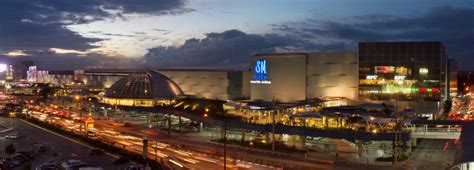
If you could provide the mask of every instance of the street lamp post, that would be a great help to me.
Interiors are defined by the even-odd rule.
[[[77,102],[78,107],[80,116],[80,134],[83,134],[83,116],[82,112],[80,108],[82,107],[81,104],[80,100],[80,96],[76,95],[75,98],[75,99]]]
[[[272,114],[272,151],[275,151],[275,111],[273,111]]]
[[[227,158],[226,149],[227,136],[226,132],[227,128],[227,120],[225,116],[224,117],[224,170],[226,170],[226,162]]]

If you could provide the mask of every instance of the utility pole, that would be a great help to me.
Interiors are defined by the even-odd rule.
[[[275,151],[275,111],[273,111],[272,114],[272,151]]]
[[[395,136],[393,144],[393,160],[392,164],[395,166],[398,160],[399,154],[400,156],[399,149],[401,138],[401,119],[397,114],[396,121],[395,132],[394,136]]]
[[[277,102],[275,98],[273,101],[272,99],[272,103],[273,107],[272,109],[275,109],[271,112],[272,122],[272,151],[275,151],[275,115],[276,109],[275,111],[276,102]]]
[[[226,146],[227,139],[226,135],[227,125],[227,120],[225,116],[224,117],[224,170],[226,170],[226,159],[227,161]]]

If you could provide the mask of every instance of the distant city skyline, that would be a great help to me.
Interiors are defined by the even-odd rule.
[[[262,1],[178,0],[152,1],[147,0],[129,1],[101,1],[95,0],[77,1],[7,0],[0,2],[1,23],[0,32],[0,55],[5,57],[31,59],[37,63],[40,68],[51,69],[102,68],[155,68],[178,67],[209,68],[247,68],[252,53],[263,52],[302,51],[355,51],[358,41],[442,41],[446,46],[448,55],[456,59],[460,70],[473,70],[474,65],[471,61],[474,56],[473,50],[474,24],[471,20],[474,16],[474,1],[460,1],[425,0],[419,1],[380,1],[372,0],[356,1],[270,0]]]

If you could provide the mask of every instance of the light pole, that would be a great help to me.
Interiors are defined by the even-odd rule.
[[[227,120],[225,116],[224,117],[224,170],[226,170],[226,162],[227,158],[226,149],[227,135],[226,137],[227,133],[226,135],[227,125]]]
[[[80,107],[82,107],[80,101],[80,96],[76,95],[74,99],[76,100],[78,106],[80,117],[80,134],[83,134],[83,117]]]

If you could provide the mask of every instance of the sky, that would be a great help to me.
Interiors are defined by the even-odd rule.
[[[52,70],[106,68],[232,68],[239,69],[248,68],[251,54],[262,52],[308,51],[357,51],[357,42],[364,41],[442,41],[445,45],[449,56],[456,59],[460,70],[474,70],[474,1],[420,0],[416,1],[404,0],[391,1],[387,0],[330,0],[159,0],[83,0],[79,1],[59,0],[0,0],[0,56],[34,61],[42,69]]]

